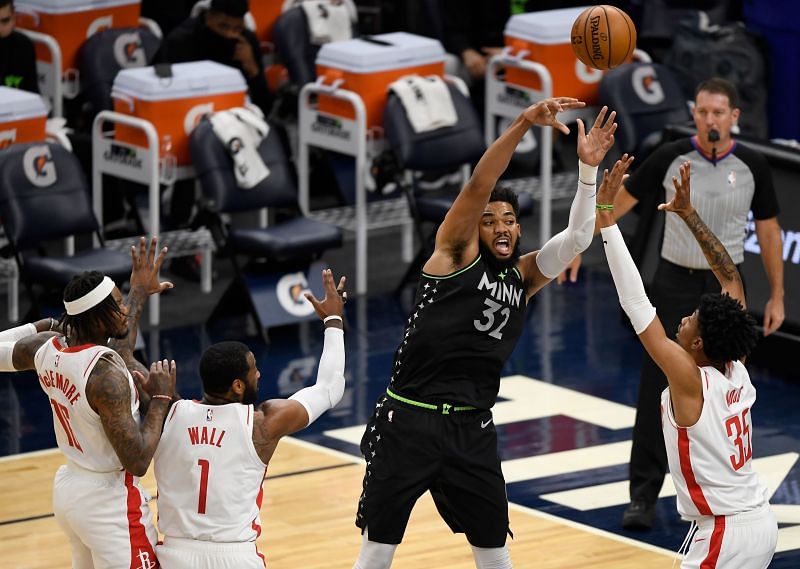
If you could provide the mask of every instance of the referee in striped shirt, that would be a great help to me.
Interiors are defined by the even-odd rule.
[[[715,77],[701,83],[696,90],[693,116],[697,131],[696,135],[663,145],[647,158],[619,191],[614,202],[615,219],[621,217],[640,201],[659,204],[657,193],[662,187],[666,193],[665,204],[674,197],[673,176],[679,177],[679,165],[688,160],[692,166],[692,200],[697,211],[728,251],[739,268],[744,260],[744,241],[748,212],[752,211],[756,233],[771,293],[764,310],[763,329],[765,336],[777,330],[784,321],[784,303],[782,237],[777,218],[779,208],[767,160],[759,153],[741,144],[731,137],[731,129],[739,117],[736,88],[729,82]],[[667,386],[666,378],[646,352],[642,366],[630,464],[630,503],[623,516],[622,526],[630,530],[650,530],[655,519],[655,506],[667,469],[667,460],[660,422],[660,394]],[[681,318],[694,310],[703,294],[721,290],[695,238],[677,216],[666,216],[660,257],[651,288],[651,299],[668,333],[676,330]]]

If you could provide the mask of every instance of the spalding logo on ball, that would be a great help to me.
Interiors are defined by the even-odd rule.
[[[605,5],[599,5],[587,8],[578,16],[573,24],[571,32],[571,44],[575,54],[581,62],[590,67],[602,70],[610,69],[630,60],[636,45],[637,33],[633,22],[625,12],[613,6]]]

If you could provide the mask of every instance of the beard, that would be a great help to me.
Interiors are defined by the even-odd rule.
[[[244,392],[242,396],[242,404],[248,405],[255,404],[258,398],[258,390],[257,385],[253,386],[247,385]]]
[[[479,250],[481,257],[492,270],[494,272],[500,273],[504,270],[513,268],[517,263],[521,256],[520,240],[517,241],[510,257],[506,259],[501,259],[497,257],[493,250],[488,247],[483,242],[479,240]]]

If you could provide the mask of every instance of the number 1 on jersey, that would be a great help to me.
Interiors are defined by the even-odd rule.
[[[209,468],[209,461],[205,459],[198,459],[198,464],[201,470],[199,494],[198,499],[198,514],[206,514],[206,504],[208,480]]]

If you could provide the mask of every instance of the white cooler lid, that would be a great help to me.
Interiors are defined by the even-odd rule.
[[[7,122],[28,119],[36,117],[46,117],[48,112],[46,106],[42,97],[36,94],[21,90],[0,86],[0,122]]]
[[[157,76],[153,66],[121,70],[115,78],[112,89],[112,96],[117,93],[141,100],[152,101],[188,98],[202,96],[246,91],[247,87],[244,77],[238,69],[210,61],[200,61],[196,62],[172,64],[172,77],[163,79]]]
[[[437,40],[404,32],[394,32],[372,36],[368,39],[361,38],[324,44],[317,55],[316,64],[357,73],[365,73],[389,70],[440,62],[444,60],[445,52],[441,43]]]
[[[14,5],[22,12],[27,12],[31,10],[39,12],[62,14],[83,11],[96,10],[134,4],[140,4],[142,0],[15,0]]]
[[[514,15],[507,21],[504,31],[504,35],[514,37],[540,44],[559,44],[571,42],[571,28],[578,15],[590,6],[558,9]]]

